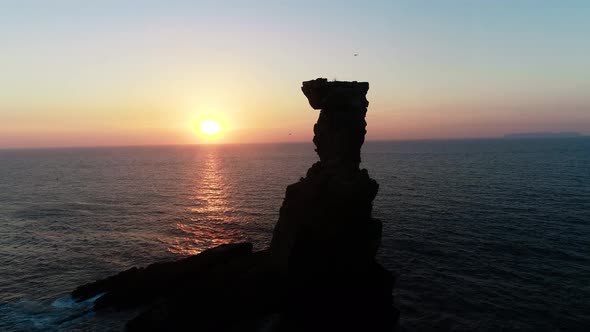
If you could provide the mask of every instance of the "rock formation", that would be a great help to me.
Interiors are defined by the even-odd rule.
[[[320,159],[308,170],[307,175],[298,182],[287,187],[285,199],[281,208],[279,220],[274,230],[271,248],[273,255],[280,256],[280,262],[285,264],[298,237],[308,233],[317,234],[326,231],[330,234],[351,231],[358,234],[342,240],[349,240],[357,247],[359,241],[369,241],[360,247],[366,256],[374,257],[380,240],[381,223],[371,218],[372,202],[377,194],[378,184],[370,178],[367,171],[359,169],[361,147],[364,141],[366,126],[365,116],[368,104],[366,97],[369,83],[347,82],[328,82],[325,78],[304,82],[302,89],[314,109],[321,109],[318,121],[314,126],[314,136],[313,141]],[[368,232],[371,234],[361,234],[357,232]]]
[[[302,90],[313,108],[322,110],[314,127],[314,141],[320,160],[309,169],[305,178],[287,187],[285,199],[281,208],[279,220],[274,229],[270,250],[276,264],[286,270],[289,285],[286,315],[290,325],[302,331],[323,330],[356,331],[365,330],[391,330],[397,319],[397,313],[392,306],[393,277],[374,260],[381,238],[381,222],[371,217],[372,203],[377,193],[378,183],[370,178],[367,171],[359,169],[361,147],[364,141],[366,124],[365,119],[368,103],[366,96],[369,86],[367,82],[328,82],[325,78],[303,82]]]
[[[314,129],[314,140],[320,160],[310,167],[305,178],[288,186],[269,249],[253,253],[250,244],[224,245],[176,262],[153,264],[143,269],[134,268],[112,277],[79,287],[71,294],[80,301],[104,293],[95,303],[95,309],[145,307],[144,311],[126,325],[129,331],[197,330],[204,331],[354,331],[392,331],[395,327],[399,316],[392,299],[393,276],[374,260],[381,238],[381,222],[371,216],[373,202],[379,186],[364,169],[359,169],[361,148],[365,136],[368,83],[352,82],[329,82],[325,78],[303,82],[302,90],[312,107],[321,111]]]

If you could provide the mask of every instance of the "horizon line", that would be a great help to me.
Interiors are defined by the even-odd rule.
[[[156,144],[102,145],[83,145],[61,146],[41,146],[19,147],[0,147],[0,151],[33,150],[87,149],[115,148],[164,147],[186,147],[209,146],[227,146],[250,145],[273,145],[296,144],[313,144],[313,141],[289,141],[267,142],[226,143],[197,143],[163,144]],[[420,138],[398,139],[373,139],[365,140],[365,143],[370,142],[409,142],[432,141],[452,141],[475,140],[533,140],[552,139],[585,138],[590,137],[590,135],[579,134],[581,136],[573,137],[521,137],[517,138],[513,137],[498,136],[482,137],[465,137],[443,138]]]

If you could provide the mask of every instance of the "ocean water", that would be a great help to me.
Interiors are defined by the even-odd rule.
[[[397,275],[396,301],[401,311],[401,330],[412,331],[582,331],[590,327],[590,138],[564,139],[420,141],[408,142],[367,142],[363,149],[363,165],[380,184],[380,191],[374,203],[374,215],[385,223],[379,260]],[[74,303],[67,294],[77,286],[134,266],[186,256],[216,245],[234,241],[251,241],[259,250],[268,245],[286,187],[303,176],[316,158],[311,144],[200,146],[25,150],[0,150],[0,331],[98,331],[119,330],[131,313],[95,313],[90,310],[92,302]]]

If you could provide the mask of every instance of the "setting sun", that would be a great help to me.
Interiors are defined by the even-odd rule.
[[[200,131],[204,134],[210,136],[212,136],[218,134],[222,129],[221,125],[217,121],[213,120],[204,120],[200,125]]]

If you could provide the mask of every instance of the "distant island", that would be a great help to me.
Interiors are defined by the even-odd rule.
[[[573,138],[583,136],[577,132],[531,132],[529,133],[513,133],[504,135],[504,138],[514,139],[525,138]]]

